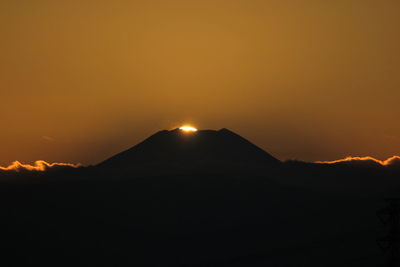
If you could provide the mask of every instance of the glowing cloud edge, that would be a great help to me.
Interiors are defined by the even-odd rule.
[[[18,171],[22,170],[33,171],[45,171],[50,168],[57,167],[68,167],[77,168],[82,166],[81,164],[63,163],[49,163],[45,161],[41,160],[37,160],[33,165],[28,164],[24,164],[18,161],[16,161],[12,162],[9,166],[5,167],[0,167],[0,171]]]
[[[33,165],[29,164],[24,164],[18,161],[12,162],[9,166],[5,167],[0,166],[0,171],[19,171],[23,170],[28,171],[40,171],[42,172],[54,167],[65,167],[78,168],[83,166],[81,164],[63,163],[59,163],[57,162],[53,163],[49,163],[43,160],[36,160]],[[350,162],[359,161],[372,161],[377,163],[383,166],[389,166],[393,164],[397,161],[400,161],[400,156],[395,155],[395,156],[390,157],[385,160],[381,160],[368,156],[361,157],[357,156],[353,157],[354,156],[349,156],[345,158],[336,160],[328,161],[316,161],[313,163],[320,164],[334,164]],[[198,131],[194,128],[196,130],[188,130],[191,131]]]
[[[390,157],[385,160],[380,160],[369,156],[359,157],[348,156],[348,157],[342,159],[330,161],[316,161],[313,163],[322,164],[333,164],[349,162],[358,161],[372,161],[377,163],[383,166],[388,166],[393,164],[397,161],[400,161],[400,156],[395,155],[395,156]]]

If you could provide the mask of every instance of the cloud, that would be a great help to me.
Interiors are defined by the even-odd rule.
[[[369,161],[371,161],[379,164],[383,166],[389,166],[398,163],[400,163],[400,156],[395,155],[383,161],[369,156],[361,157],[354,157],[350,156],[343,159],[336,160],[330,161],[317,161],[314,163],[325,164],[333,164],[350,162]]]
[[[35,171],[45,171],[50,168],[59,167],[69,167],[76,168],[81,166],[80,164],[64,163],[49,163],[45,161],[41,160],[37,160],[39,161],[35,161],[34,165],[26,164],[24,164],[18,161],[14,161],[13,163],[6,167],[1,167],[0,165],[0,171],[18,171],[22,170]]]

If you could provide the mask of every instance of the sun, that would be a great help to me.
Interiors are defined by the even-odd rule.
[[[182,131],[187,132],[194,132],[198,131],[197,129],[191,126],[183,125],[185,126],[181,126],[179,129]]]

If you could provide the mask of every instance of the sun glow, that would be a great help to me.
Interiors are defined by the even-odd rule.
[[[183,126],[179,128],[181,130],[185,132],[194,132],[198,131],[197,129],[191,126]]]

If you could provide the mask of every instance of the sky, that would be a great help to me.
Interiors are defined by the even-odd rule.
[[[141,141],[157,131],[190,124],[200,129],[214,129],[227,128],[243,136],[281,160],[294,159],[309,161],[333,160],[347,156],[370,156],[382,159],[400,153],[400,50],[400,0],[332,0],[272,1],[262,0],[142,1],[28,0],[22,1],[0,0],[0,165],[9,165],[12,161],[31,162],[38,160],[95,164]]]

